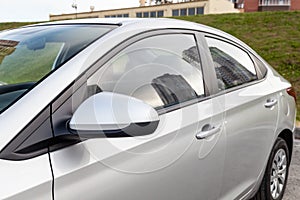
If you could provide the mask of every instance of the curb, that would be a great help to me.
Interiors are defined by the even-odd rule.
[[[296,127],[295,130],[295,137],[296,139],[300,139],[300,127]]]

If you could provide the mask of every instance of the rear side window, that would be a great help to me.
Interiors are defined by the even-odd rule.
[[[217,76],[219,90],[229,89],[258,79],[255,67],[252,60],[248,54],[243,50],[238,47],[224,41],[212,38],[206,38],[209,48],[214,64],[215,71]]]
[[[106,64],[88,80],[88,86],[96,85],[99,89],[97,90],[119,93],[135,97],[142,100],[157,109],[171,106],[195,99],[200,98],[204,96],[204,87],[199,55],[194,36],[189,34],[172,34],[168,35],[163,35],[153,36],[139,41],[129,46],[117,55]]]

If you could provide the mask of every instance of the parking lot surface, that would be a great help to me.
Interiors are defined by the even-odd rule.
[[[300,200],[300,140],[296,140],[295,143],[293,155],[289,173],[288,184],[285,192],[284,199],[285,200]]]

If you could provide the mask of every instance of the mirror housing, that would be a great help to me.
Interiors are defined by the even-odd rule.
[[[108,92],[101,92],[90,97],[81,104],[75,112],[69,123],[69,128],[70,132],[79,135],[82,139],[108,137],[127,137],[148,135],[153,133],[158,126],[159,122],[158,114],[154,108],[140,100],[136,99],[136,98],[120,94]]]

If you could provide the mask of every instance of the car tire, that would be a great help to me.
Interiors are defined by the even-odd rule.
[[[251,200],[281,200],[283,197],[287,182],[288,176],[290,159],[289,155],[290,155],[286,141],[281,138],[277,138],[277,139],[270,155],[265,173],[259,190],[256,194]]]

